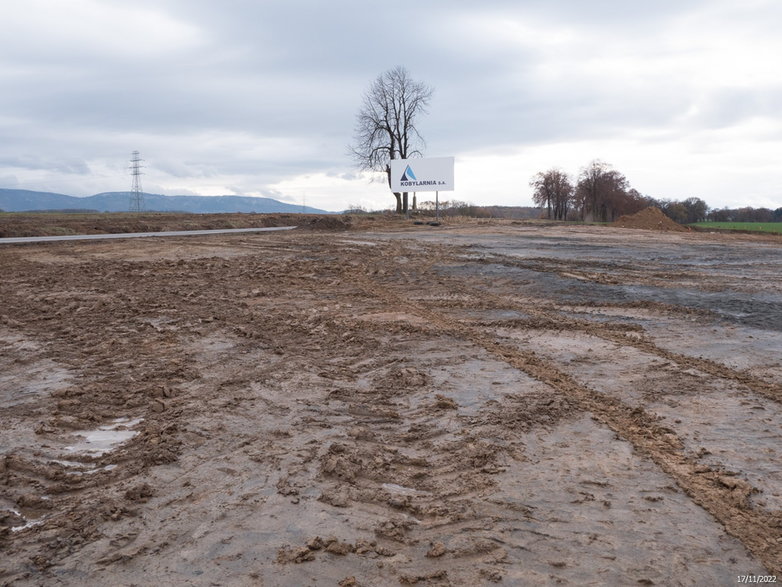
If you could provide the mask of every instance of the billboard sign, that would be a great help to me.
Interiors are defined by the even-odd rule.
[[[454,191],[454,158],[449,156],[444,158],[396,159],[390,161],[391,175],[391,191],[396,192],[452,191]]]

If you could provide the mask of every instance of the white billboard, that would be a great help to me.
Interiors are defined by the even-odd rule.
[[[396,192],[452,191],[454,191],[454,157],[448,157],[444,158],[401,159],[391,160],[391,191]]]

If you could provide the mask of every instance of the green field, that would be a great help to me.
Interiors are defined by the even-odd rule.
[[[702,230],[714,229],[721,230],[729,230],[752,231],[777,233],[782,234],[782,222],[770,222],[766,223],[760,222],[701,222],[690,225]]]

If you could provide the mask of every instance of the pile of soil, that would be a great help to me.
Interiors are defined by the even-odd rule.
[[[687,228],[677,223],[664,214],[658,207],[648,207],[634,214],[619,217],[612,225],[616,227],[668,231],[687,231]]]
[[[298,225],[309,221],[314,215],[288,214],[259,214],[237,213],[196,214],[171,212],[121,213],[89,213],[85,214],[63,213],[31,213],[0,214],[0,238],[13,237],[52,236],[79,234],[90,234],[148,232],[187,230],[199,230],[270,227]]]
[[[312,230],[331,231],[342,231],[350,229],[352,224],[350,217],[332,216],[318,216],[309,221],[307,224],[300,224],[300,228],[304,228]]]

